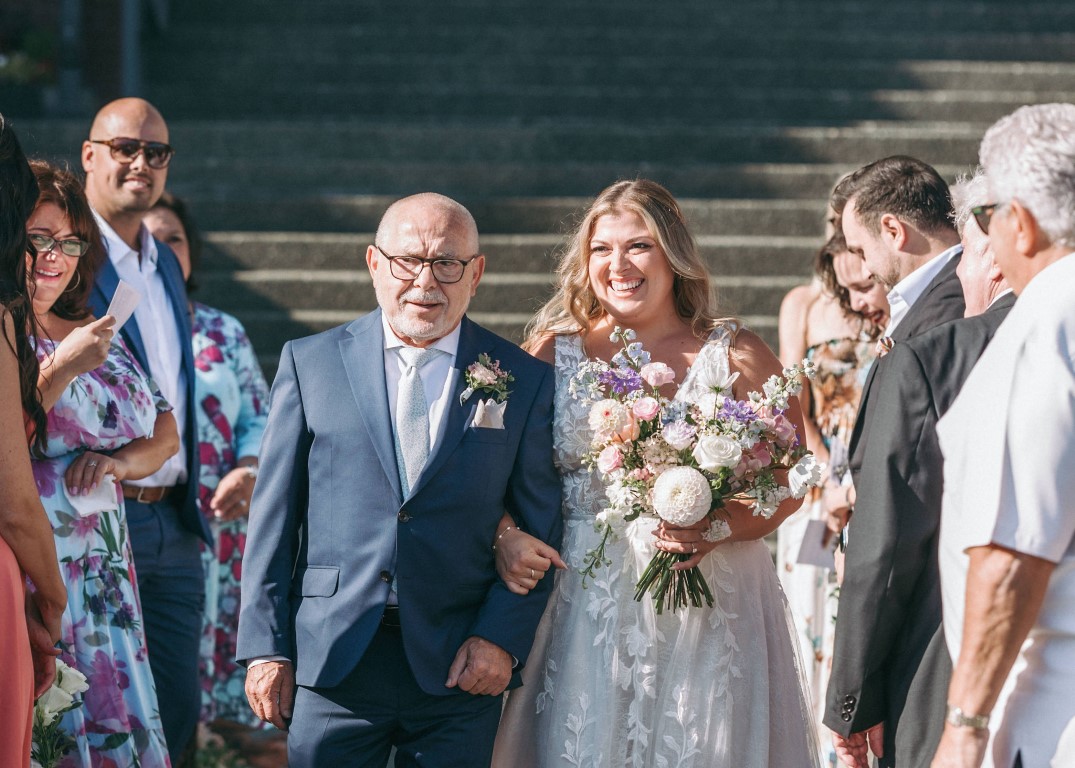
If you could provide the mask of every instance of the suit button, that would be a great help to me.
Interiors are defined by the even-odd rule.
[[[390,583],[392,579],[392,576],[390,572],[386,570],[382,570],[379,575],[380,579],[381,580],[386,583]]]
[[[405,510],[401,510],[398,514],[398,520],[403,523],[408,523],[411,517]]]
[[[847,713],[845,713],[841,715],[841,719],[845,722],[849,722],[852,720],[852,716]]]
[[[854,706],[856,702],[855,696],[849,695],[845,697],[844,702],[845,705]]]

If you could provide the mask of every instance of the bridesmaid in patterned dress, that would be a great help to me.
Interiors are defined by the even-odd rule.
[[[29,281],[39,333],[36,340],[43,405],[49,410],[47,436],[43,455],[32,462],[35,480],[52,528],[68,595],[61,628],[61,659],[87,676],[90,688],[82,695],[82,705],[63,716],[61,727],[73,740],[74,749],[60,762],[63,768],[109,765],[166,768],[170,766],[147,649],[120,481],[145,477],[158,469],[179,447],[178,433],[171,409],[123,345],[113,342],[113,317],[94,319],[86,307],[95,268],[105,259],[100,234],[78,180],[70,173],[36,161],[32,165],[41,195],[26,227],[38,257]]]
[[[193,344],[196,373],[196,397],[201,469],[199,493],[203,512],[209,521],[216,543],[216,552],[203,548],[203,560],[207,572],[206,611],[202,643],[202,723],[224,720],[255,728],[266,725],[253,715],[244,693],[245,669],[234,663],[240,594],[241,561],[245,545],[248,507],[257,473],[259,447],[267,416],[268,388],[252,346],[241,323],[231,315],[197,302],[192,303]],[[152,235],[169,246],[177,253],[189,291],[194,289],[191,272],[198,263],[201,242],[183,203],[166,192],[156,206],[143,218]]]

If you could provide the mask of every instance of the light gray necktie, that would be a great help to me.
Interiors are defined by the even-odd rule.
[[[396,422],[396,454],[403,494],[405,498],[424,468],[430,451],[428,405],[419,370],[438,354],[439,350],[428,348],[397,347],[398,352],[405,365],[398,387]]]

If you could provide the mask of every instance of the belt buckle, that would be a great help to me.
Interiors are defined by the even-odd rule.
[[[156,502],[143,497],[143,495],[146,491],[151,490],[149,487],[139,486],[138,492],[135,498],[139,503],[146,504],[151,504]]]

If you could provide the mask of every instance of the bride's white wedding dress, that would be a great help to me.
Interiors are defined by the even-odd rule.
[[[704,558],[700,566],[715,596],[715,605],[656,615],[650,596],[638,603],[633,598],[636,580],[654,553],[654,519],[638,519],[606,549],[613,563],[584,586],[578,570],[586,552],[598,544],[594,515],[605,505],[602,483],[580,462],[590,445],[586,404],[571,398],[567,384],[585,357],[579,336],[563,336],[556,339],[555,459],[562,477],[564,524],[563,557],[571,568],[556,575],[557,582],[524,672],[524,687],[511,691],[500,728],[493,765],[499,768],[581,766],[587,768],[799,768],[818,766],[818,754],[798,663],[789,613],[767,545],[763,541],[723,544]],[[714,373],[705,380],[721,380],[729,371],[729,328],[715,330],[679,389],[678,399],[694,399],[702,393],[698,372],[704,368]]]

